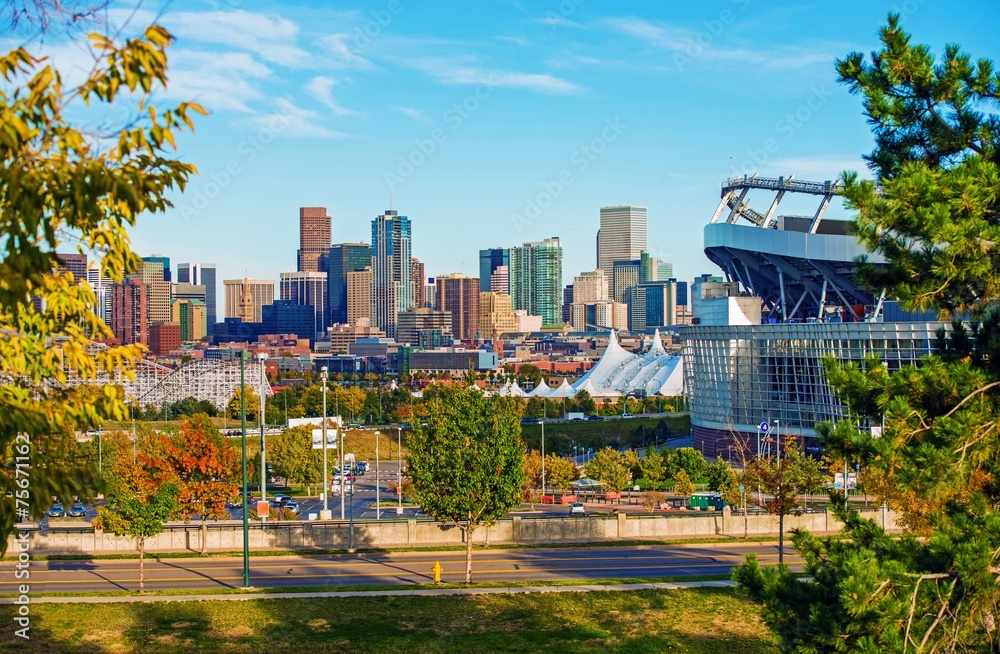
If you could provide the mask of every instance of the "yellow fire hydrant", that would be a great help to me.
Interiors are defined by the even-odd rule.
[[[439,562],[436,561],[432,569],[433,573],[434,583],[436,584],[440,584],[441,578],[441,574],[443,570]]]

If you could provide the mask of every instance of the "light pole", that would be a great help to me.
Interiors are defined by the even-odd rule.
[[[239,349],[238,353],[240,364],[241,431],[242,437],[242,465],[243,499],[243,588],[250,588],[249,569],[249,524],[248,520],[249,504],[247,493],[248,484],[247,471],[246,410],[245,364],[247,351]]]
[[[402,504],[402,482],[403,476],[401,464],[401,426],[397,426],[397,455],[398,459],[397,464],[397,490],[398,498],[397,515],[402,515],[403,511]]]
[[[544,438],[544,419],[541,424],[541,479],[542,493],[544,497],[545,491],[545,461]]]
[[[776,419],[775,422],[775,432],[776,454],[777,460],[780,464],[781,457],[780,442],[780,430],[779,432],[780,424],[780,420]]]
[[[261,479],[260,483],[261,497],[261,501],[266,501],[266,478],[267,480],[265,453],[266,446],[265,425],[265,399],[266,395],[265,391],[266,375],[264,362],[267,358],[267,353],[258,353],[256,357],[260,363],[261,368],[260,387],[260,413],[259,417],[260,427],[260,461]]]
[[[376,520],[380,519],[380,480],[379,457],[379,440],[380,432],[376,430],[374,433],[375,434],[376,468]]]
[[[340,425],[340,438],[338,438],[338,463],[340,476],[339,477],[339,484],[341,503],[341,520],[345,519],[345,508],[347,483],[343,468],[343,462],[346,451],[346,436],[347,430],[343,428],[341,420]],[[353,498],[353,486],[354,482],[352,481],[349,487],[352,493],[351,497]]]
[[[328,368],[326,365],[321,368],[321,378],[323,386],[322,391],[322,446],[323,468],[323,506],[321,518],[328,521],[331,517],[331,513],[328,506],[329,484],[327,450],[327,406],[326,399]]]

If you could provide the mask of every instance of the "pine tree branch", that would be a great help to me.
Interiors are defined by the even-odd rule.
[[[920,644],[917,649],[918,652],[923,650],[933,632],[940,622],[949,604],[950,600],[958,581],[957,577],[953,582],[946,596],[942,601],[941,607],[934,621],[925,634]]]
[[[977,389],[961,400],[953,409],[943,416],[944,418],[949,417],[953,414],[968,401],[977,395],[982,393],[994,387],[1000,386],[1000,381],[995,381]]]

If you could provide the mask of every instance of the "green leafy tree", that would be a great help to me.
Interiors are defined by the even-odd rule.
[[[1000,616],[1000,436],[1000,377],[990,356],[996,331],[979,326],[954,333],[937,356],[893,372],[871,359],[855,365],[826,361],[829,384],[848,406],[848,419],[819,429],[829,459],[860,462],[872,487],[867,490],[896,511],[908,534],[891,538],[876,522],[862,519],[839,500],[834,507],[845,526],[842,538],[820,538],[801,530],[792,536],[814,583],[801,583],[786,568],[762,569],[753,560],[735,571],[736,580],[766,605],[765,615],[790,651],[998,651]],[[844,195],[856,213],[855,230],[860,242],[888,264],[861,268],[868,283],[912,309],[934,309],[944,317],[965,311],[985,325],[999,324],[991,310],[1000,295],[1000,173],[998,148],[1000,83],[992,61],[974,61],[952,44],[936,59],[927,46],[913,44],[894,14],[881,32],[882,47],[869,58],[857,52],[836,63],[841,82],[863,98],[864,108],[875,135],[875,149],[867,158],[879,184],[846,173]],[[871,438],[864,426],[884,423],[882,438]]]
[[[524,364],[519,368],[517,376],[519,384],[523,385],[529,383],[532,385],[537,385],[542,379],[542,374],[539,368],[532,364]]]
[[[312,449],[312,426],[298,426],[286,430],[277,436],[268,440],[267,455],[274,468],[274,473],[288,481],[290,485],[300,484],[307,486],[307,494],[312,495],[312,485],[322,485],[322,451]]]
[[[455,523],[463,532],[466,540],[466,583],[470,585],[472,578],[472,536],[479,527],[502,518],[512,509],[520,505],[523,493],[525,447],[521,438],[520,405],[513,398],[489,397],[471,387],[454,386],[442,389],[428,404],[427,427],[416,424],[408,436],[408,469],[414,483],[414,497],[425,512],[439,520]]]
[[[744,472],[745,481],[751,486],[758,486],[767,497],[764,507],[768,514],[777,516],[779,521],[779,565],[783,564],[784,550],[784,519],[797,508],[799,496],[793,473],[794,458],[787,455],[788,451],[794,449],[793,440],[784,449],[786,454],[781,457],[756,457],[747,461]]]
[[[588,415],[593,415],[597,413],[596,403],[590,395],[588,391],[584,390],[579,390],[573,399],[576,411],[582,412]]]
[[[119,535],[134,538],[140,554],[139,579],[139,592],[144,592],[144,557],[146,540],[162,532],[165,521],[171,518],[179,509],[179,490],[176,481],[156,475],[149,465],[150,461],[144,456],[140,458],[138,465],[133,464],[132,457],[121,451],[114,460],[112,478],[108,486],[107,504],[98,507],[98,517],[94,525]]]
[[[672,490],[675,495],[679,495],[685,497],[689,496],[695,492],[695,487],[688,473],[682,468],[674,475],[674,485]]]
[[[0,452],[16,446],[18,456],[31,456],[31,492],[16,498],[16,468],[0,470],[0,487],[11,495],[0,495],[0,551],[4,551],[15,522],[15,501],[27,502],[28,511],[38,515],[48,508],[52,496],[93,498],[101,483],[97,470],[81,459],[60,462],[45,460],[42,454],[61,451],[44,443],[66,432],[93,429],[106,419],[124,420],[127,414],[123,395],[116,385],[98,386],[97,377],[131,370],[142,353],[138,345],[92,349],[92,339],[110,339],[113,334],[98,314],[93,289],[69,273],[55,272],[60,262],[55,252],[73,249],[99,257],[102,275],[117,282],[138,266],[139,258],[131,249],[127,232],[141,214],[162,212],[171,205],[166,196],[183,187],[195,168],[171,157],[176,133],[192,125],[189,112],[205,112],[194,104],[159,110],[151,100],[167,83],[166,51],[172,36],[153,25],[140,37],[118,43],[97,34],[89,37],[94,63],[83,81],[66,86],[60,72],[22,47],[0,56],[2,134],[0,143],[0,333]],[[83,114],[113,105],[137,108],[138,120],[115,131],[110,139],[92,139],[78,121]],[[65,385],[71,377],[91,384]]]
[[[674,450],[667,450],[666,463],[666,472],[669,477],[675,478],[678,471],[682,469],[686,471],[691,479],[696,480],[706,479],[707,471],[707,464],[701,452],[691,447],[684,447]]]
[[[608,447],[598,451],[586,466],[585,471],[588,477],[600,481],[608,491],[619,492],[627,488],[632,479],[632,475],[622,455],[614,449]]]
[[[658,489],[659,485],[665,481],[666,465],[663,456],[654,449],[649,449],[641,461],[641,467],[642,475],[646,482],[655,491]]]
[[[259,413],[260,403],[259,396],[253,387],[248,385],[244,387],[246,390],[246,402],[245,407],[246,419],[249,421],[256,421]],[[227,412],[230,419],[241,419],[241,390],[238,386],[227,404]]]
[[[579,472],[576,466],[568,460],[551,453],[546,456],[545,460],[546,486],[554,486],[562,492],[566,492],[569,489],[572,482],[579,478]]]
[[[706,476],[710,490],[722,492],[725,489],[731,487],[733,483],[737,480],[737,473],[726,459],[719,457],[712,464],[708,466]]]

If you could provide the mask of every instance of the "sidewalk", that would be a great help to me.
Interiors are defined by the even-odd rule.
[[[211,594],[127,596],[60,596],[31,598],[30,603],[131,603],[209,601],[241,601],[263,599],[294,599],[372,597],[433,596],[533,593],[550,593],[649,590],[675,590],[706,587],[732,587],[736,582],[725,580],[710,581],[575,585],[559,586],[525,586],[435,589],[307,592],[272,593]],[[0,598],[0,604],[13,604],[17,598]]]

